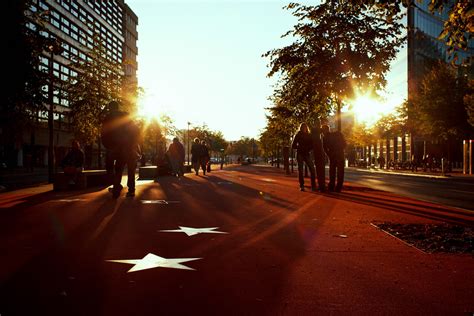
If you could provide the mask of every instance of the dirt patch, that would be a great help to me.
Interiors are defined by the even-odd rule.
[[[404,224],[385,222],[383,223],[373,223],[376,227],[396,237],[417,248],[429,253],[465,253],[474,255],[474,228],[457,225],[445,224]]]

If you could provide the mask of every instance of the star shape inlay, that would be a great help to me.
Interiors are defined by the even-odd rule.
[[[160,230],[160,232],[184,232],[186,235],[191,236],[203,233],[225,234],[229,234],[227,232],[215,231],[220,227],[200,228],[196,228],[179,226],[180,229],[172,230]]]
[[[120,263],[133,264],[134,266],[126,272],[133,272],[148,269],[160,267],[165,268],[169,268],[189,270],[196,270],[190,267],[180,264],[182,263],[201,259],[203,258],[175,258],[169,259],[161,257],[151,253],[149,253],[141,259],[117,260],[107,260],[105,261]]]

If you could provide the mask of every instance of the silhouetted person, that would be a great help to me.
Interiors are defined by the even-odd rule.
[[[316,175],[318,183],[318,187],[320,192],[325,192],[326,188],[325,183],[325,157],[322,140],[322,139],[320,122],[318,118],[315,122],[313,127],[311,131],[311,135],[313,144],[313,150],[315,166]]]
[[[202,147],[198,138],[195,138],[191,148],[191,153],[192,157],[191,159],[193,167],[195,171],[195,174],[198,175],[202,157],[203,155]]]
[[[113,186],[112,193],[114,198],[120,197],[120,193],[123,188],[121,184],[122,174],[126,164],[128,172],[127,188],[128,187],[127,197],[133,197],[135,194],[135,173],[138,159],[140,158],[141,151],[138,143],[139,139],[139,128],[126,112],[118,111],[118,103],[114,101],[109,105],[109,112],[104,122],[102,132],[102,141],[107,149],[108,155],[106,163],[106,167],[109,173],[112,168]]]
[[[308,127],[306,123],[302,123],[298,132],[295,136],[292,144],[292,148],[297,150],[297,154],[298,172],[299,178],[300,190],[304,192],[304,163],[310,171],[311,183],[312,190],[315,191],[316,190],[315,177],[315,173],[314,164],[311,156],[311,152],[313,148],[313,142]]]
[[[183,168],[183,166],[185,158],[185,150],[184,145],[180,143],[178,138],[176,137],[175,137],[169,147],[167,153],[171,166],[173,174],[179,177],[184,175]]]
[[[119,103],[115,101],[111,101],[108,105],[106,114],[102,121],[101,136],[101,141],[104,146],[106,150],[106,159],[105,164],[106,170],[108,175],[113,179],[115,163],[118,157],[118,145],[120,142],[119,136],[116,132],[117,127],[118,127],[124,123],[127,117],[127,113],[119,110]]]
[[[78,174],[82,173],[84,166],[84,161],[85,157],[84,153],[81,148],[79,142],[76,140],[72,140],[72,148],[68,152],[61,162],[62,167],[65,175],[67,175],[71,184],[76,184]]]
[[[208,164],[210,159],[209,150],[205,141],[206,140],[202,140],[201,143],[201,147],[202,153],[201,162],[200,162],[202,170],[204,175],[206,174],[206,171],[209,171]]]
[[[377,159],[378,164],[379,162],[380,169],[384,169],[385,165],[385,158],[383,156],[379,156]]]
[[[329,168],[329,183],[328,187],[330,191],[334,191],[339,192],[342,190],[344,178],[344,149],[346,145],[345,139],[341,132],[337,131],[331,133],[328,125],[324,125],[322,128],[323,136],[323,146],[325,151],[329,158],[330,163]],[[336,173],[337,175],[337,184],[336,181]]]

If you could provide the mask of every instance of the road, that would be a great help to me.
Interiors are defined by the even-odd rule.
[[[432,178],[402,175],[396,175],[373,172],[361,171],[351,168],[347,168],[345,176],[346,180],[355,183],[375,189],[386,191],[413,198],[474,211],[474,179],[454,177],[452,178]]]
[[[391,221],[398,223],[433,223],[442,220],[473,225],[474,219],[471,213],[405,198],[348,183],[343,193],[323,194],[299,191],[295,175],[286,176],[282,171],[272,167],[243,166],[210,173],[206,176],[187,175],[183,180],[165,176],[157,181],[138,181],[136,198],[112,199],[105,187],[82,191],[54,192],[48,187],[30,188],[0,194],[0,249],[2,264],[0,271],[0,315],[292,315],[340,315],[355,314],[414,315],[437,315],[460,314],[474,311],[474,257],[467,255],[426,254],[375,228],[371,223]]]

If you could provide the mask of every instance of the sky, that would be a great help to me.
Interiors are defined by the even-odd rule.
[[[262,0],[257,1],[241,0],[125,0],[138,17],[138,75],[139,85],[145,89],[145,95],[141,103],[146,113],[163,114],[169,115],[178,129],[186,129],[188,121],[193,126],[207,125],[211,130],[222,132],[227,140],[237,140],[242,136],[257,137],[266,125],[265,108],[272,106],[268,98],[272,93],[276,78],[267,78],[269,60],[260,56],[269,50],[291,44],[290,39],[282,39],[280,36],[292,28],[296,21],[289,11],[281,9],[288,1]],[[395,90],[388,95],[392,103],[404,92],[403,81],[400,72],[406,69],[403,56],[393,66],[399,70],[389,76],[389,83]]]

